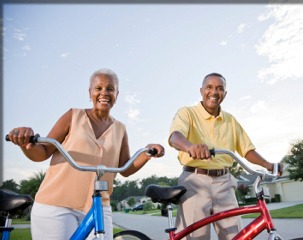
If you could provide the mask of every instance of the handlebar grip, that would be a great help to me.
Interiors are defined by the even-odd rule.
[[[30,137],[30,141],[28,142],[33,143],[37,143],[38,142],[38,138],[41,136],[39,134],[35,134],[35,135]],[[5,138],[6,141],[10,141],[8,133]]]
[[[8,133],[5,138],[6,141],[10,141]]]
[[[216,148],[213,148],[209,150],[211,155],[211,156],[215,156],[215,152],[216,154],[215,149]]]
[[[157,149],[153,148],[150,149],[146,152],[152,156],[154,156],[158,153]]]
[[[272,170],[273,175],[279,176],[278,175],[278,173],[280,169],[279,170],[280,167],[278,163],[274,163],[273,166],[273,172]]]

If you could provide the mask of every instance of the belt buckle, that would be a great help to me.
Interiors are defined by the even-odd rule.
[[[223,175],[222,172],[222,170],[221,169],[217,169],[217,177]],[[224,170],[223,169],[223,171],[224,171]]]

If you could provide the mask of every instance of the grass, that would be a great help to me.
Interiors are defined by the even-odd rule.
[[[298,218],[303,218],[303,204],[298,204],[300,205],[297,205],[280,209],[272,210],[270,212],[272,218],[293,218],[291,219]],[[241,217],[243,218],[255,218],[260,215],[257,213],[252,213],[254,214],[248,214]]]
[[[15,229],[11,232],[10,239],[17,240],[31,240],[31,236],[30,229],[28,228],[24,229]]]
[[[11,232],[10,239],[15,240],[31,240],[31,237],[30,228],[20,229],[16,229],[16,228]],[[114,228],[113,230],[113,234],[114,234],[123,230],[124,229],[118,228]],[[1,234],[0,232],[0,239],[2,235]]]

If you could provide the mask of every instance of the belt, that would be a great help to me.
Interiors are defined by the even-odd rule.
[[[228,168],[218,169],[205,169],[192,167],[188,166],[184,166],[183,169],[185,171],[190,172],[194,172],[198,174],[209,175],[207,176],[215,177],[222,176],[228,173],[229,171],[229,169]]]

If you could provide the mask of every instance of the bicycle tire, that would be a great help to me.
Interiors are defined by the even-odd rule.
[[[114,235],[113,239],[116,240],[152,240],[149,237],[142,233],[138,231],[134,230],[125,230],[120,232],[119,232],[115,234]]]

